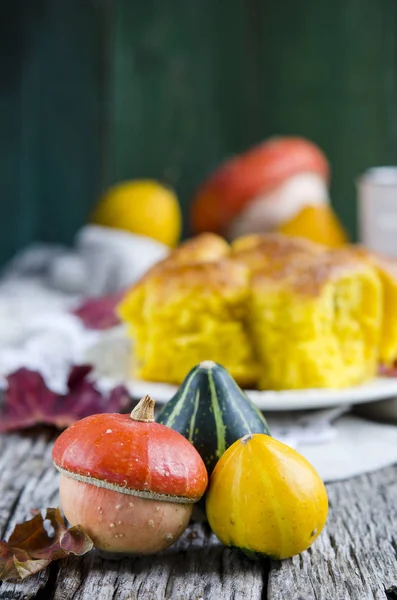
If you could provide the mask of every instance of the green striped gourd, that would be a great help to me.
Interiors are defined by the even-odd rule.
[[[217,462],[226,449],[238,439],[249,433],[262,433],[270,435],[267,423],[264,417],[243,392],[225,368],[211,361],[204,361],[191,370],[174,396],[165,406],[157,418],[157,422],[165,425],[177,431],[187,438],[195,447],[200,454],[206,466],[210,474]]]

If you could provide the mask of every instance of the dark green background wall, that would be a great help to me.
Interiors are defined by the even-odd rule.
[[[333,167],[332,199],[343,220],[355,235],[355,176],[369,166],[397,163],[397,2],[393,0],[283,0],[116,0],[0,0],[1,87],[0,92],[0,262],[31,240],[70,242],[77,228],[84,222],[101,189],[121,178],[151,176],[174,184],[185,209],[197,184],[222,159],[276,133],[303,134],[322,145]]]

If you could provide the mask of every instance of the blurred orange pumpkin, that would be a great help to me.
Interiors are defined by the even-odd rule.
[[[322,151],[313,143],[303,138],[295,137],[280,137],[270,139],[227,161],[217,169],[200,187],[193,201],[191,216],[191,224],[195,233],[210,231],[223,234],[230,239],[251,233],[261,233],[277,229],[294,218],[308,205],[312,206],[325,207],[324,214],[330,216],[330,240],[337,238],[346,239],[343,229],[329,205],[328,186],[330,172],[328,162]],[[310,227],[304,223],[305,215],[298,224],[303,222],[302,235],[309,237]],[[322,227],[322,241],[327,244],[328,235]],[[325,224],[326,217],[318,221]]]

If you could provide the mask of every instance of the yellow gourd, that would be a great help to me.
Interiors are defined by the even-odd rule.
[[[222,455],[212,474],[206,498],[206,511],[209,524],[220,541],[228,546],[238,547],[249,555],[256,553],[269,556],[275,559],[284,559],[300,553],[309,547],[319,535],[325,524],[328,511],[328,503],[326,489],[318,474],[306,459],[294,450],[271,437],[264,434],[249,434],[237,441]]]
[[[295,216],[290,220],[282,224],[277,230],[284,235],[303,237],[330,247],[340,247],[348,243],[348,237],[339,220],[330,206],[326,204],[320,204],[316,205],[307,205]]]
[[[119,183],[109,189],[99,202],[95,209],[91,219],[93,223],[104,226],[117,228],[153,238],[169,246],[175,246],[178,242],[180,237],[182,220],[180,207],[175,193],[169,188],[153,180],[133,180]]]

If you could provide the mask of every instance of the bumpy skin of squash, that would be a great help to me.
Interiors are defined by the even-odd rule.
[[[325,525],[328,511],[327,494],[323,483],[313,467],[299,453],[271,437],[261,434],[254,434],[237,441],[225,452],[217,464],[212,474],[206,498],[206,511],[209,524],[220,541],[226,545],[238,547],[250,555],[258,553],[277,559],[284,559],[300,553],[308,548],[316,539]]]
[[[133,554],[152,554],[161,551],[174,543],[182,534],[188,525],[192,510],[193,504],[175,503],[156,499],[152,500],[122,493],[75,480],[61,474],[60,485],[60,496],[62,508],[67,519],[71,525],[81,524],[92,539],[96,548],[108,553]]]

